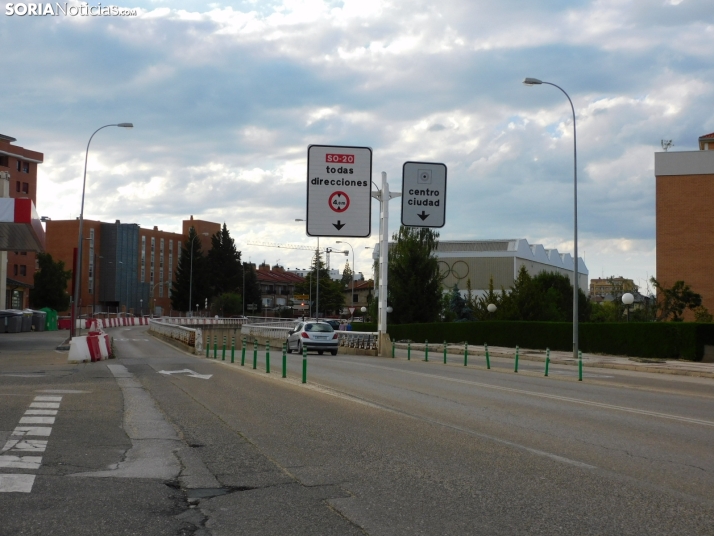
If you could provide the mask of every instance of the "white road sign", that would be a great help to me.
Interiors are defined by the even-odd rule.
[[[308,149],[307,198],[307,234],[311,236],[352,237],[369,237],[371,233],[371,187],[372,153],[370,148],[358,147],[310,145]]]
[[[402,225],[412,227],[444,227],[445,221],[446,187],[447,169],[445,164],[439,163],[407,162],[403,165],[402,196],[402,213],[401,217]]]

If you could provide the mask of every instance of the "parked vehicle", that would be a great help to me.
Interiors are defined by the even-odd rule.
[[[299,322],[293,329],[288,332],[287,343],[287,352],[290,353],[294,350],[301,354],[304,348],[308,351],[315,350],[320,356],[327,350],[333,355],[337,355],[339,342],[338,335],[330,324],[324,322],[309,321],[305,322]]]

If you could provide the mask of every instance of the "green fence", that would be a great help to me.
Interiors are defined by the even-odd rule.
[[[705,345],[714,345],[714,324],[668,322],[664,323],[583,323],[579,325],[579,349],[585,352],[630,356],[674,359],[701,360]],[[464,342],[475,345],[484,345],[529,348],[533,349],[572,350],[572,324],[551,322],[495,322],[470,322],[388,325],[388,332],[391,339],[397,341],[406,339],[417,342],[446,340],[451,343]],[[376,324],[368,323],[356,324],[352,325],[354,331],[376,331]]]

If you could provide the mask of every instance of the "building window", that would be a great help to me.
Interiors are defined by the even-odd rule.
[[[31,172],[30,171],[30,167],[29,162],[22,162],[22,172],[27,173]]]
[[[22,309],[24,308],[23,290],[13,290],[11,300],[13,309]]]
[[[146,254],[145,256],[146,250],[146,236],[142,236],[141,239],[141,283],[145,283],[145,268]]]
[[[155,257],[155,237],[151,237],[150,246],[150,283],[153,287],[154,283],[154,279]]]
[[[0,155],[0,166],[5,167],[9,167],[9,159],[7,155]]]
[[[29,194],[29,183],[22,183],[22,193],[27,194]]]
[[[352,295],[352,303],[357,303],[358,301],[358,293],[357,295],[356,293]]]
[[[16,181],[16,192],[18,192],[18,194],[21,190],[21,183],[20,181]]]
[[[15,276],[17,276],[19,271],[19,268],[17,264],[15,264],[13,268],[13,272]]]
[[[25,276],[26,274],[26,265],[20,265],[19,268],[20,274],[21,276]]]
[[[164,297],[164,284],[163,286],[164,280],[164,251],[165,241],[162,237],[160,240],[159,263],[159,297]]]
[[[89,253],[88,286],[88,290],[89,294],[93,294],[94,287],[95,249],[95,245],[94,241],[95,237],[95,231],[92,227],[89,230]]]
[[[17,163],[17,170],[18,172],[21,171],[22,165],[21,159],[20,161],[18,158]]]

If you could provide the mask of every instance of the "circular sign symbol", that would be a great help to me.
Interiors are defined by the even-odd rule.
[[[338,213],[342,213],[346,211],[350,205],[350,201],[348,195],[341,191],[336,191],[331,194],[329,198],[329,205],[332,210]]]

